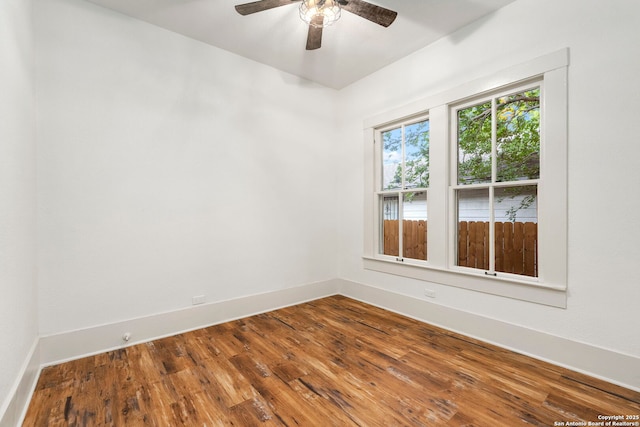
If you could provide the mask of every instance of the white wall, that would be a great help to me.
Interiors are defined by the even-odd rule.
[[[341,248],[340,277],[422,299],[427,286],[437,292],[436,303],[626,354],[640,356],[638,304],[640,293],[637,267],[640,256],[640,222],[633,216],[640,208],[640,199],[636,195],[640,186],[640,146],[637,135],[637,104],[640,93],[640,56],[636,54],[640,45],[640,2],[625,0],[603,2],[592,0],[519,0],[505,8],[366,78],[341,91],[343,165],[341,178],[344,209],[341,220]],[[569,248],[568,308],[560,309],[368,271],[362,269],[363,167],[363,120],[381,113],[554,51],[570,47],[569,88]]]
[[[19,374],[37,336],[37,316],[35,286],[36,275],[35,262],[35,136],[33,72],[34,67],[31,13],[32,7],[31,2],[26,0],[3,0],[0,5],[0,325],[0,420],[10,404],[7,398],[14,390]]]
[[[639,89],[640,60],[637,55],[640,3],[622,0],[602,4],[593,0],[521,0],[337,93],[247,60],[79,0],[35,0],[37,124],[37,193],[35,187],[31,31],[29,2],[8,0],[0,8],[0,119],[0,256],[0,330],[8,338],[0,343],[0,398],[7,394],[36,334],[37,314],[40,334],[47,335],[190,307],[192,295],[206,295],[207,301],[219,301],[339,277],[420,298],[426,283],[362,270],[363,119],[564,47],[570,47],[569,288],[568,308],[564,310],[428,283],[437,293],[435,303],[640,357],[637,309],[640,291],[635,278],[640,225],[627,217],[640,208],[640,199],[629,197],[640,184],[640,145],[634,143],[634,109]],[[34,302],[35,200],[37,194],[38,314]],[[331,111],[342,112],[337,130],[318,125],[336,120]]]
[[[335,237],[336,206],[332,204],[333,177],[330,168],[334,130],[322,124],[333,119],[335,92],[251,61],[80,0],[40,0],[36,2],[38,122],[38,218],[40,333],[45,335],[160,313],[190,306],[192,296],[205,295],[208,303],[301,285],[335,277],[337,268]]]

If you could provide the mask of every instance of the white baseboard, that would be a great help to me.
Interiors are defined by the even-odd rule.
[[[433,303],[410,296],[395,293],[382,289],[341,279],[338,292],[343,295],[373,305],[455,332],[471,337],[538,359],[601,379],[640,392],[640,358],[564,338],[516,325]]]
[[[339,281],[335,279],[276,291],[194,306],[179,310],[103,325],[47,336],[40,337],[40,362],[43,367],[124,347],[122,337],[125,332],[131,333],[131,339],[126,345],[132,345],[221,323],[336,294]]]
[[[5,402],[0,407],[0,427],[13,427],[21,425],[22,420],[25,416],[27,407],[34,389],[36,385],[40,370],[39,340],[36,338],[28,354],[16,380]]]

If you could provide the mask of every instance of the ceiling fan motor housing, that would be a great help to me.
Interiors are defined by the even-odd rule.
[[[325,27],[333,24],[340,18],[341,12],[341,8],[337,0],[303,0],[299,8],[300,17],[305,22],[314,27],[319,28]]]

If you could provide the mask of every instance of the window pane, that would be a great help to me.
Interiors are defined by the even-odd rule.
[[[521,186],[517,187],[496,188],[494,193],[495,203],[495,271],[538,277],[537,249],[538,245],[537,220],[537,186]]]
[[[425,260],[427,259],[427,203],[426,192],[404,193],[403,202],[403,257],[407,258]]]
[[[502,182],[526,179],[539,179],[540,172],[540,88],[531,90],[500,98],[497,102],[497,141],[497,180]]]
[[[429,184],[429,120],[405,126],[405,188],[427,188]]]
[[[489,189],[472,189],[468,190],[456,190],[458,221],[458,226],[457,265],[461,266],[481,269],[485,270],[489,270],[489,223],[490,219],[489,198]]]
[[[380,253],[387,255],[399,256],[399,196],[380,196],[381,219],[380,230]]]
[[[382,164],[382,189],[400,189],[402,184],[402,132],[401,128],[396,128],[382,133],[383,149]]]
[[[458,115],[457,129],[458,135],[458,184],[482,183],[491,181],[491,170],[492,164],[491,160],[492,136],[491,102],[489,101],[484,103],[459,110]]]

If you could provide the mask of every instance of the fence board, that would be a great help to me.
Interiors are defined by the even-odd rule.
[[[468,264],[465,266],[476,268],[477,264],[477,256],[478,252],[476,247],[479,245],[478,241],[479,239],[477,227],[475,226],[475,222],[469,222],[469,226],[468,241],[467,243],[468,247]]]
[[[415,227],[414,228],[415,221],[411,221],[403,220],[403,257],[414,258],[413,253],[415,250],[415,244],[418,240],[418,237],[412,238],[414,237]]]
[[[531,276],[537,277],[537,224],[529,222],[524,223],[524,269],[523,274]]]
[[[397,220],[385,220],[383,224],[383,253],[386,255],[399,256],[399,225]]]
[[[469,236],[468,231],[468,222],[459,222],[458,243],[458,264],[456,265],[464,266],[468,265],[468,240]]]
[[[489,269],[490,263],[490,245],[489,238],[490,240],[489,222],[484,222],[479,224],[481,224],[483,239],[482,241],[483,245],[483,258],[482,269]]]
[[[495,267],[496,271],[504,271],[504,223],[496,222],[494,225],[495,235],[494,239],[495,247]]]
[[[513,239],[514,243],[513,252],[514,257],[513,272],[515,274],[523,274],[524,272],[523,253],[524,231],[523,227],[524,223],[516,222],[512,224],[514,228]]]
[[[504,233],[504,248],[503,255],[504,259],[503,264],[503,272],[513,272],[514,258],[514,239],[513,223],[509,222],[503,223]]]

